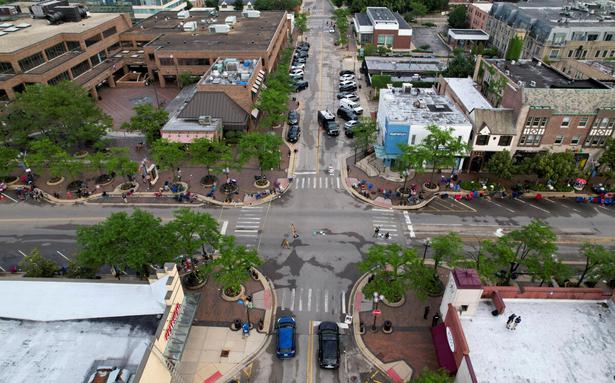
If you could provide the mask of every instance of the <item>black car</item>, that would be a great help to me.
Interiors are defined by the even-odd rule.
[[[305,47],[309,48],[310,46],[310,44],[309,43],[304,41],[304,42],[297,43],[299,44],[297,45],[301,47]]]
[[[351,70],[342,70],[339,72],[339,76],[348,75],[355,75],[355,72]]]
[[[294,91],[297,92],[304,90],[308,88],[308,82],[306,81],[297,81],[293,83],[294,89]]]
[[[340,84],[339,89],[340,92],[355,92],[357,89],[356,83],[352,83],[350,84]]]
[[[288,124],[291,125],[297,125],[299,121],[299,113],[295,110],[290,110],[288,113]]]
[[[302,45],[298,45],[300,46],[297,46],[296,50],[298,51],[302,51],[306,52],[309,51],[310,48],[308,46]]]
[[[337,115],[346,121],[354,120],[358,120],[358,116],[357,115],[353,110],[343,107],[339,107],[337,111]]]
[[[297,50],[294,55],[295,57],[304,58],[308,57],[308,53],[307,51]]]
[[[298,63],[305,64],[306,62],[306,58],[304,57],[295,57],[293,60],[293,65],[297,65]]]
[[[287,141],[291,143],[296,143],[298,140],[300,136],[301,130],[299,126],[297,125],[290,125],[287,134]]]
[[[340,348],[339,344],[340,340],[339,335],[339,328],[337,324],[333,322],[322,322],[318,328],[318,337],[319,343],[318,358],[320,367],[326,369],[336,369],[339,367],[340,353]]]

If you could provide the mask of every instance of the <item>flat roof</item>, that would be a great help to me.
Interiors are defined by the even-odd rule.
[[[0,53],[12,53],[19,50],[44,41],[61,34],[69,35],[74,34],[80,34],[115,19],[123,17],[117,13],[89,13],[89,17],[78,22],[67,22],[57,25],[51,25],[44,19],[32,19],[26,14],[22,17],[15,20],[5,21],[3,23],[15,24],[26,23],[31,25],[31,26],[0,36]]]
[[[380,97],[382,107],[379,109],[379,113],[384,113],[389,122],[394,122],[409,123],[413,125],[418,125],[437,124],[441,126],[454,125],[472,125],[468,119],[452,102],[448,97],[436,93],[434,89],[426,89],[412,88],[411,93],[403,93],[402,88],[395,88],[391,89],[380,89]]]
[[[484,31],[480,29],[448,29],[448,36],[456,40],[474,40],[485,41],[489,39],[489,35]]]
[[[489,109],[493,107],[485,98],[475,86],[473,79],[469,78],[444,78],[444,80],[448,85],[449,88],[456,94],[459,101],[470,114],[475,108],[485,109]]]
[[[461,316],[461,321],[470,352],[469,355],[479,382],[612,382],[615,375],[615,364],[612,359],[615,354],[615,305],[611,302],[596,301],[521,299],[504,299],[506,306],[506,314],[495,317],[491,314],[495,307],[487,300],[481,301],[475,314],[470,317]],[[512,313],[522,317],[515,331],[506,330],[507,317]]]
[[[255,67],[260,60],[260,58],[248,59],[226,58],[218,58],[203,76],[200,80],[200,84],[229,85],[238,85],[243,86],[247,85],[254,72]]]
[[[369,56],[364,58],[368,71],[404,72],[414,72],[418,73],[423,72],[441,72],[446,69],[446,65],[438,59],[432,58],[419,58],[389,57]]]
[[[367,7],[366,13],[370,15],[372,19],[376,22],[392,22],[397,21],[392,11],[385,7]]]
[[[515,83],[522,82],[523,86],[527,87],[542,88],[558,88],[581,89],[604,89],[608,87],[593,79],[581,80],[576,80],[571,78],[559,71],[537,60],[520,60],[515,62],[499,59],[488,60],[486,61],[497,66],[503,72]],[[533,80],[535,86],[531,85]]]
[[[165,11],[143,20],[128,31],[123,33],[123,37],[127,36],[144,34],[154,39],[146,46],[157,47],[161,50],[179,51],[184,50],[206,50],[227,51],[266,50],[274,37],[279,24],[285,17],[286,11],[260,11],[260,17],[254,18],[246,18],[242,16],[242,12],[221,12],[217,18],[212,18],[208,12],[190,12],[190,17],[185,19],[177,19],[177,12],[169,12]],[[237,22],[228,33],[215,33],[209,31],[209,25],[224,24],[227,16],[236,16]],[[192,21],[198,24],[197,30],[193,32],[185,32],[181,25]]]
[[[492,7],[493,5],[493,3],[471,3],[470,6],[473,6],[483,11],[488,13]]]
[[[372,23],[370,19],[367,15],[366,13],[355,13],[354,17],[355,17],[357,23],[362,26],[372,26]]]
[[[134,375],[147,351],[148,344],[153,340],[159,320],[153,316],[97,320],[91,320],[48,322],[39,322],[16,320],[0,320],[0,334],[3,343],[0,349],[0,382],[85,382],[92,373],[100,366],[115,366],[128,369]],[[115,304],[121,304],[120,298]]]
[[[0,318],[42,321],[52,321],[118,317],[140,315],[158,315],[164,313],[166,306],[164,299],[167,292],[166,284],[169,277],[165,276],[150,284],[146,282],[141,283],[121,282],[87,282],[79,280],[51,280],[9,279],[0,280],[0,289],[3,295],[3,303],[0,307]]]

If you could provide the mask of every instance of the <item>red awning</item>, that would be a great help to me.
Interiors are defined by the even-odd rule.
[[[454,355],[449,346],[446,333],[446,327],[444,323],[441,323],[434,327],[431,328],[432,340],[434,345],[439,366],[454,374],[457,372],[457,367]]]

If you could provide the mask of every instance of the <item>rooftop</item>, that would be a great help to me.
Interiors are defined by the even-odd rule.
[[[461,317],[461,321],[470,352],[470,358],[479,382],[612,382],[615,375],[615,365],[612,360],[615,353],[615,304],[596,301],[572,301],[527,299],[505,299],[506,309],[505,315],[495,317],[490,313],[495,307],[488,301],[481,301],[475,315],[471,317]],[[515,331],[507,330],[505,326],[509,313],[521,316],[521,321]]]
[[[24,16],[16,20],[6,21],[2,23],[15,24],[29,24],[29,27],[21,28],[13,32],[0,36],[0,53],[13,53],[19,50],[52,38],[58,35],[63,34],[68,36],[85,32],[115,19],[123,17],[122,14],[114,13],[89,13],[89,17],[78,22],[67,22],[57,25],[50,25],[46,19],[34,19],[30,18],[29,14],[21,14]],[[27,12],[27,8],[22,8],[22,12]]]
[[[485,41],[489,39],[489,35],[484,31],[480,29],[448,29],[448,36],[456,40],[472,40]]]
[[[574,80],[561,72],[537,60],[530,60],[508,61],[500,59],[486,60],[486,61],[497,66],[503,72],[514,82],[525,87],[536,88],[555,88],[578,89],[604,89],[608,87],[598,81],[590,79],[586,80]]]
[[[369,15],[374,22],[385,22],[383,23],[392,22],[396,22],[396,19],[392,11],[385,7],[367,7],[366,13]]]
[[[493,5],[493,3],[471,3],[470,6],[473,6],[479,9],[484,12],[489,12],[491,9]]]
[[[223,12],[216,18],[212,18],[208,12],[191,12],[189,17],[184,19],[178,19],[177,12],[161,12],[144,20],[123,34],[123,36],[135,34],[138,38],[153,39],[145,46],[156,47],[163,50],[206,50],[227,51],[266,50],[274,37],[279,24],[286,19],[284,11],[276,11],[260,12],[260,17],[250,18],[243,17],[241,12]],[[209,26],[219,24],[225,24],[225,18],[230,16],[236,16],[237,21],[228,33],[217,33],[209,31]],[[184,31],[183,25],[189,22],[196,22],[197,26],[196,32]]]
[[[260,60],[259,58],[253,59],[218,58],[201,79],[200,84],[231,85],[239,85],[243,86],[247,85],[249,80],[252,76],[256,65]]]
[[[444,78],[444,80],[448,85],[448,86],[457,96],[457,97],[467,112],[470,113],[476,108],[485,109],[489,109],[493,107],[485,98],[475,86],[474,81],[470,78]]]
[[[196,92],[180,111],[177,117],[180,119],[198,121],[200,116],[209,116],[222,119],[224,127],[237,126],[241,127],[246,125],[248,121],[248,113],[225,93],[221,92]]]
[[[0,320],[0,334],[3,344],[0,348],[0,382],[84,382],[100,366],[116,366],[127,369],[134,374],[137,370],[155,333],[159,321],[154,315],[144,317],[129,317],[113,319],[48,322],[39,322],[16,320]],[[121,305],[122,299],[117,299],[115,303]]]
[[[371,20],[370,19],[367,15],[366,13],[355,13],[354,16],[356,20],[357,23],[362,26],[371,26],[372,24]]]
[[[438,95],[434,89],[425,89],[413,88],[408,92],[404,93],[404,89],[400,88],[393,88],[391,89],[381,89],[380,94],[380,98],[384,107],[383,110],[389,122],[409,123],[415,125],[421,125],[436,124],[444,127],[454,125],[470,125],[470,121],[466,117],[446,96]]]
[[[364,58],[369,71],[404,72],[413,72],[417,73],[424,72],[440,72],[446,70],[446,65],[437,59],[427,58],[420,58],[416,57],[412,58],[396,57],[389,57],[369,56]]]

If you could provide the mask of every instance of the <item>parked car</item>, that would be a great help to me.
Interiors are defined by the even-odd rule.
[[[302,57],[295,57],[293,60],[292,65],[303,64],[307,63],[306,62],[306,58]]]
[[[296,64],[298,65],[293,65],[290,67],[291,71],[295,69],[300,69],[304,70],[305,68],[305,64]]]
[[[304,70],[302,69],[291,69],[289,73],[292,74],[299,74],[303,75],[304,74]]]
[[[307,89],[309,84],[308,83],[307,81],[297,81],[293,83],[294,89],[295,92],[299,92],[299,91]]]
[[[345,121],[356,120],[358,119],[358,115],[351,109],[343,107],[339,107],[337,111],[337,116],[338,116],[345,120]]]
[[[340,106],[351,110],[356,114],[359,115],[363,114],[364,109],[361,107],[359,103],[346,98],[342,98],[340,101]]]
[[[357,90],[357,88],[356,83],[352,82],[354,83],[346,84],[342,85],[341,83],[339,86],[339,91],[342,92],[353,92]]]
[[[326,369],[336,369],[339,367],[340,353],[340,345],[339,328],[337,324],[333,322],[321,322],[318,328],[318,338],[319,342],[318,357],[320,367]]]
[[[296,74],[290,73],[289,72],[289,76],[292,80],[296,81],[303,80],[303,73]]]
[[[360,123],[356,120],[350,120],[344,124],[344,131],[346,136],[350,138],[354,137],[353,136],[353,128]]]
[[[299,41],[298,46],[304,46],[309,48],[310,47],[310,43],[305,41],[301,42],[300,43]]]
[[[297,50],[294,55],[296,57],[308,57],[308,53],[307,51]]]
[[[348,70],[342,70],[339,72],[339,76],[348,75],[355,75],[354,71]]]
[[[294,357],[296,354],[296,320],[291,316],[282,316],[276,322],[277,336],[276,355],[279,359],[286,359]]]
[[[304,45],[298,45],[296,49],[298,50],[305,51],[309,51],[309,47]]]
[[[348,75],[343,75],[339,77],[339,80],[342,81],[354,81],[356,76],[347,74]]]
[[[295,125],[299,123],[299,113],[295,110],[290,110],[288,113],[288,124],[291,125]]]
[[[293,143],[294,143],[298,142],[301,132],[301,128],[297,125],[290,125],[287,134],[286,138],[288,142]]]
[[[339,86],[347,85],[351,85],[354,84],[356,87],[356,82],[352,80],[341,80],[339,84]]]
[[[335,33],[335,29],[334,28],[330,28],[329,31],[329,33]]]
[[[352,92],[341,92],[336,94],[337,99],[343,99],[345,98],[356,102],[359,101],[359,96]]]

